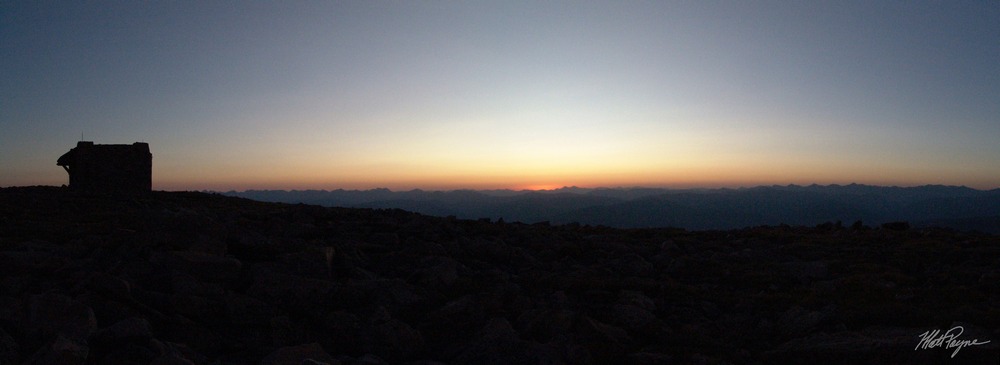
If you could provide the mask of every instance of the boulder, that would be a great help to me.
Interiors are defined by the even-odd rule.
[[[577,343],[587,348],[590,353],[593,357],[595,362],[602,363],[612,362],[620,359],[622,355],[628,348],[632,347],[632,339],[624,329],[596,320],[585,315],[581,315],[576,322],[573,331],[573,336],[577,339]]]
[[[612,309],[613,317],[616,323],[622,326],[626,329],[633,332],[646,332],[659,328],[659,322],[656,316],[651,312],[639,306],[628,304],[615,304]]]
[[[89,348],[85,340],[68,338],[62,335],[58,335],[55,339],[42,347],[23,363],[23,365],[71,365],[84,364],[89,353]]]
[[[450,286],[455,283],[459,276],[459,268],[462,265],[455,260],[447,257],[433,256],[420,260],[420,267],[413,274],[417,282],[423,286],[431,288],[445,288]],[[463,267],[462,269],[467,270]]]
[[[275,316],[278,311],[271,305],[253,297],[246,295],[237,293],[229,292],[222,301],[224,317],[226,322],[237,326],[252,325],[257,325],[265,323],[269,323],[270,319]]]
[[[131,317],[116,323],[106,328],[97,331],[91,337],[90,342],[95,346],[101,345],[118,346],[129,343],[145,345],[154,337],[149,323],[145,318]]]
[[[340,364],[317,343],[309,343],[293,346],[281,347],[265,357],[261,362],[261,365],[290,365],[313,364],[326,364],[331,365]]]
[[[149,365],[187,365],[208,363],[208,359],[186,346],[186,345],[162,341],[154,339],[150,341],[150,345],[156,348],[161,355],[151,361]]]
[[[155,265],[189,274],[201,281],[215,283],[228,283],[240,278],[242,262],[235,258],[201,252],[187,251],[172,251],[168,252],[156,252],[151,255],[150,262]]]
[[[551,347],[520,340],[518,334],[507,320],[501,317],[497,317],[489,320],[487,324],[480,329],[472,340],[462,345],[454,362],[472,364],[521,364],[560,363],[562,359],[556,350]]]
[[[148,346],[141,345],[133,343],[125,343],[116,346],[105,351],[101,351],[93,347],[89,357],[101,359],[96,363],[102,365],[127,364],[147,364],[153,361],[161,355]]]
[[[46,339],[53,338],[59,335],[72,340],[79,341],[85,347],[85,341],[97,327],[95,315],[91,308],[82,303],[64,295],[56,294],[42,294],[30,297],[28,307],[27,329],[31,334]],[[66,348],[73,347],[70,342],[63,341],[57,344]]]
[[[668,354],[645,352],[631,353],[627,357],[629,363],[637,365],[667,365],[676,363],[673,356]]]
[[[310,278],[277,272],[265,267],[257,267],[252,270],[252,283],[246,294],[276,306],[300,311],[311,312],[320,310],[330,298],[329,294],[334,285],[330,281]]]
[[[793,338],[800,337],[816,331],[820,324],[830,319],[835,311],[834,306],[829,306],[820,311],[807,310],[798,306],[794,306],[784,312],[778,322],[778,329],[782,335]]]
[[[656,305],[654,300],[639,291],[629,290],[623,290],[619,292],[618,304],[633,305],[651,312],[656,310]]]
[[[195,363],[188,359],[178,356],[174,354],[169,354],[165,355],[162,355],[152,360],[149,365],[195,365]]]
[[[131,300],[131,285],[126,281],[118,277],[108,274],[102,272],[98,272],[91,276],[87,281],[86,286],[91,290],[109,299],[118,300]]]
[[[13,337],[8,334],[3,328],[0,328],[0,364],[14,364],[20,355],[20,347]]]
[[[7,323],[12,324],[20,322],[25,317],[24,300],[20,297],[8,296],[0,295],[0,324]]]
[[[425,345],[425,341],[421,332],[415,329],[406,323],[396,318],[388,318],[387,312],[372,318],[369,324],[361,330],[365,350],[369,352],[382,355],[390,361],[400,361],[407,358],[411,358],[423,349]]]
[[[533,340],[542,343],[549,342],[560,336],[572,333],[575,320],[576,321],[577,313],[571,310],[563,309],[551,309],[545,310],[533,309],[525,311],[519,316],[515,322],[515,326],[526,340]]]

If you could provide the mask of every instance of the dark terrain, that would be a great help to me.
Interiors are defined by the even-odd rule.
[[[398,210],[358,209],[267,203],[203,193],[159,192],[131,197],[76,194],[60,187],[0,188],[0,364],[587,364],[610,363],[653,364],[879,364],[998,363],[1000,354],[1000,237],[941,229],[909,228],[903,223],[874,228],[830,223],[812,227],[776,226],[724,231],[687,231],[679,229],[620,229],[579,225],[556,225],[436,218]],[[960,325],[965,329],[960,339],[990,341],[987,345],[965,347],[951,359],[952,349],[916,349],[921,332]]]
[[[779,224],[814,226],[821,223],[841,221],[849,224],[858,220],[874,226],[896,221],[907,221],[915,228],[936,227],[1000,234],[1000,189],[980,190],[958,186],[929,185],[912,187],[892,187],[851,184],[850,185],[768,186],[732,189],[586,188],[571,187],[542,191],[481,190],[430,191],[416,190],[395,192],[385,189],[359,190],[265,190],[231,191],[224,194],[262,201],[313,204],[327,206],[366,208],[397,208],[433,216],[454,216],[467,219],[489,218],[495,220],[530,222],[548,221],[554,224],[578,223],[623,228],[682,227],[691,230],[725,230]]]

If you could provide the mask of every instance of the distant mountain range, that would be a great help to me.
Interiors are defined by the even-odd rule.
[[[230,191],[222,194],[270,202],[301,203],[328,206],[374,208],[395,208],[436,216],[452,216],[465,219],[502,219],[507,222],[601,225],[620,228],[675,227],[694,230],[729,229],[767,225],[800,225],[810,226],[839,221],[846,227],[860,220],[865,225],[873,227],[889,222],[906,221],[916,228],[933,226],[1000,234],[1000,189],[984,191],[965,187],[933,185],[914,187],[888,187],[853,184],[849,185],[772,186],[730,189],[590,188],[566,187],[560,189],[539,191],[484,190],[429,191],[417,190],[393,192],[387,189],[359,190],[266,190]]]

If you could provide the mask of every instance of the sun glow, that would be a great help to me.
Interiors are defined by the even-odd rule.
[[[564,185],[554,184],[536,184],[532,185],[528,185],[520,186],[513,190],[531,190],[535,191],[544,190],[553,190],[561,188]]]

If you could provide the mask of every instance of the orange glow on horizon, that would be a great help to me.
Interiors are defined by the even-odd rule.
[[[835,184],[846,185],[852,183],[887,186],[916,186],[930,184],[963,185],[986,190],[998,188],[996,182],[987,180],[979,184],[920,176],[909,176],[904,173],[887,176],[871,176],[843,177],[820,174],[783,175],[762,173],[745,176],[734,174],[712,174],[681,170],[676,172],[669,178],[660,174],[645,176],[628,175],[620,177],[599,176],[595,177],[587,176],[559,179],[562,183],[531,181],[532,179],[477,178],[465,176],[455,176],[444,178],[399,178],[364,179],[360,177],[335,179],[328,178],[268,179],[228,179],[224,177],[208,178],[167,178],[164,174],[158,175],[154,172],[153,183],[155,190],[205,190],[222,191],[237,190],[366,190],[378,188],[385,188],[395,191],[407,191],[417,189],[430,191],[471,190],[553,190],[571,186],[586,188],[628,188],[635,187],[680,189],[691,188],[735,188],[768,185],[824,185]]]
[[[154,190],[212,190],[216,191],[243,190],[363,190],[386,188],[394,191],[425,190],[431,191],[508,189],[513,190],[552,190],[570,186],[585,188],[625,188],[636,187],[659,188],[734,188],[766,185],[859,184],[890,186],[914,186],[930,184],[965,185],[980,189],[995,189],[998,181],[987,174],[970,174],[958,168],[952,176],[945,177],[923,170],[876,163],[820,163],[813,161],[793,161],[715,160],[707,159],[664,163],[648,168],[626,165],[609,168],[575,166],[561,170],[482,164],[471,167],[466,166],[452,167],[422,165],[418,168],[399,164],[373,165],[321,165],[323,169],[309,169],[307,164],[298,163],[281,166],[233,166],[211,169],[206,166],[161,165],[154,168],[153,179]],[[52,180],[65,183],[62,170]]]
[[[534,191],[545,190],[553,190],[561,188],[566,185],[552,184],[534,184],[536,185],[531,185],[519,186],[512,189],[513,190],[530,190]]]

